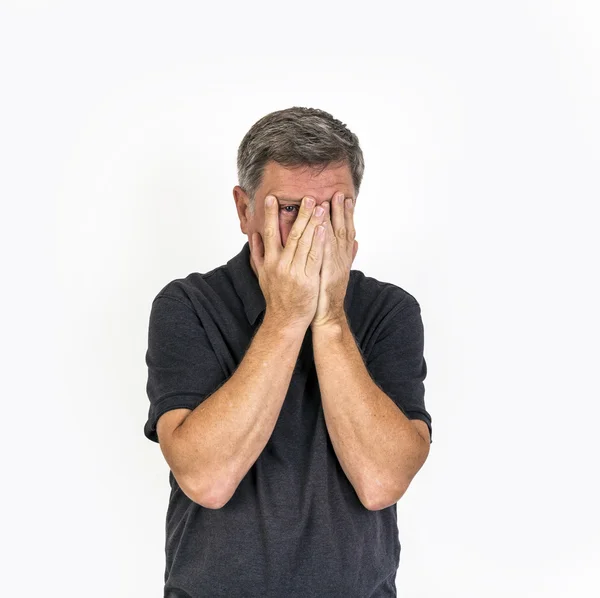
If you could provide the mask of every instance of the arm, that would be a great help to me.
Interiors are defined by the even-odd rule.
[[[382,319],[379,333],[365,363],[357,346],[345,312],[344,304],[351,266],[357,251],[354,223],[354,201],[337,192],[331,202],[331,219],[325,218],[326,236],[317,310],[311,325],[313,336],[313,351],[326,424],[339,462],[364,506],[370,510],[384,509],[398,501],[427,457],[431,439],[429,433],[430,416],[425,410],[423,398],[426,366],[423,356],[423,330],[419,305],[415,300],[407,308],[403,300]],[[406,415],[425,420],[414,425]]]
[[[399,500],[428,456],[430,443],[429,428],[424,421],[408,419],[404,413],[374,381],[366,367],[346,318],[344,316],[336,325],[313,328],[313,349],[326,423],[338,460],[364,506],[371,510],[386,508]],[[390,355],[389,346],[378,353],[383,356]],[[390,361],[386,369],[391,370],[394,364]]]
[[[257,459],[271,436],[288,389],[304,336],[295,329],[284,328],[267,314],[256,333],[243,359],[236,370],[226,382],[192,411],[169,435],[158,429],[163,453],[180,486],[191,499],[208,508],[219,508],[228,502],[240,482]]]
[[[148,352],[150,413],[145,431],[148,438],[156,440],[153,423],[161,417],[161,447],[175,477],[188,496],[200,504],[216,509],[226,503],[264,448],[276,424],[306,332],[316,308],[323,249],[323,236],[317,233],[323,218],[305,198],[284,249],[281,242],[278,203],[274,197],[270,206],[266,201],[264,235],[253,233],[250,244],[251,256],[266,303],[265,317],[236,371],[219,388],[221,368],[202,328],[192,310],[176,301],[170,307],[176,311],[161,311],[162,302],[155,304],[151,317]],[[166,417],[166,411],[178,411]],[[186,414],[185,408],[194,408]]]

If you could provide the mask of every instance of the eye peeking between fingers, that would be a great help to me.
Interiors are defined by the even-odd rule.
[[[292,216],[296,214],[297,214],[298,210],[299,210],[299,206],[295,205],[289,205],[285,206],[281,206],[281,210],[285,216]],[[293,208],[297,211],[295,212],[286,210],[286,208]]]

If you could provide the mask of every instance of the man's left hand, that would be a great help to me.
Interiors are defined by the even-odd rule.
[[[358,249],[358,243],[355,239],[356,232],[354,226],[354,204],[351,198],[344,199],[343,193],[335,193],[331,201],[331,207],[327,201],[321,204],[327,210],[323,222],[326,226],[325,235],[325,242],[317,309],[310,326],[313,330],[318,327],[334,325],[345,319],[344,301],[347,289],[351,267]],[[338,195],[342,197],[341,203],[337,199]]]

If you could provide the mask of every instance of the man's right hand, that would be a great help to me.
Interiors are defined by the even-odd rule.
[[[266,309],[265,316],[280,323],[284,327],[306,331],[316,311],[319,293],[320,273],[324,250],[324,227],[320,226],[325,216],[325,210],[319,216],[314,212],[321,207],[314,208],[314,199],[303,197],[298,216],[287,238],[285,247],[282,246],[279,223],[279,204],[275,196],[266,196],[265,201],[265,216],[263,237],[258,233],[253,233],[250,245],[253,260],[258,273],[259,284],[266,300]],[[269,197],[273,197],[273,204],[269,207],[266,201]]]

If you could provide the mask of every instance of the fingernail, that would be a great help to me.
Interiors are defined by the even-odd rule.
[[[315,202],[314,198],[308,197],[305,199],[306,206],[309,208],[311,208],[314,206]]]
[[[273,205],[274,201],[274,197],[272,196],[267,196],[265,200],[266,205],[267,207],[271,207]]]
[[[342,202],[344,198],[344,195],[342,194],[338,194],[337,199],[339,203],[343,203]]]

